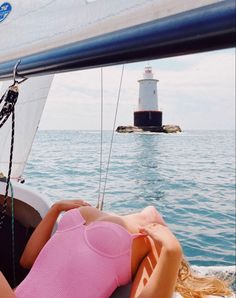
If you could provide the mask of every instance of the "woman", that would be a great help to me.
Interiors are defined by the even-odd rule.
[[[30,298],[38,297],[87,298],[108,298],[118,286],[124,285],[133,280],[133,284],[130,297],[147,298],[157,297],[164,298],[171,298],[176,288],[187,297],[202,297],[199,293],[192,295],[194,286],[186,284],[182,263],[182,252],[181,245],[166,225],[159,213],[151,206],[138,213],[122,216],[102,212],[81,200],[68,200],[55,203],[33,233],[24,251],[20,261],[21,265],[26,268],[33,268],[25,279],[16,289],[14,293],[3,279],[2,281],[2,294],[5,290],[5,297]],[[205,290],[210,287],[200,280],[205,288],[204,294],[231,294],[222,282],[217,281],[212,292]],[[59,223],[56,233],[51,237],[55,222],[62,211],[67,211]],[[223,287],[218,292],[219,284]]]

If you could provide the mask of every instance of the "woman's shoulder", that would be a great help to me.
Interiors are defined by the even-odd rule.
[[[105,212],[99,210],[95,207],[89,206],[83,206],[79,208],[79,211],[82,216],[87,224],[91,223],[92,222],[100,219],[104,217],[109,216],[109,214]]]

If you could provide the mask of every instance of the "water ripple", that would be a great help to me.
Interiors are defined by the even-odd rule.
[[[189,131],[178,135],[152,134],[115,134],[113,149],[107,184],[105,199],[105,209],[125,213],[139,210],[147,205],[153,205],[157,207],[182,243],[185,254],[192,264],[201,265],[233,265],[235,261],[235,139],[233,131]],[[27,183],[35,187],[55,201],[62,198],[72,198],[81,197],[95,205],[98,196],[100,135],[97,131],[40,131],[37,135],[25,173]],[[107,163],[111,134],[108,130],[104,135],[103,176],[102,182],[104,183],[104,175]]]

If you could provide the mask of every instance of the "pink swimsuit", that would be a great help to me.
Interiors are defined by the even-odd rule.
[[[118,224],[104,221],[95,221],[88,225],[84,225],[85,221],[78,209],[73,209],[65,213],[59,224],[56,232],[47,243],[41,251],[28,275],[16,289],[15,294],[17,298],[108,298],[118,286],[124,285],[130,282],[132,277],[131,268],[131,250],[132,240],[140,234],[131,234],[124,228]]]

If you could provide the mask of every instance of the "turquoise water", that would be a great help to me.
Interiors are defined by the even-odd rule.
[[[180,240],[188,260],[195,265],[235,265],[235,135],[235,131],[188,131],[180,134],[115,134],[105,197],[105,210],[121,213],[126,213],[138,210],[148,205],[154,205],[160,211],[171,228]],[[99,174],[100,133],[96,131],[38,131],[24,175],[26,183],[46,194],[54,201],[66,198],[83,198],[95,206],[98,196]],[[104,134],[104,148],[103,165],[105,170],[108,155],[111,133],[107,130]]]

